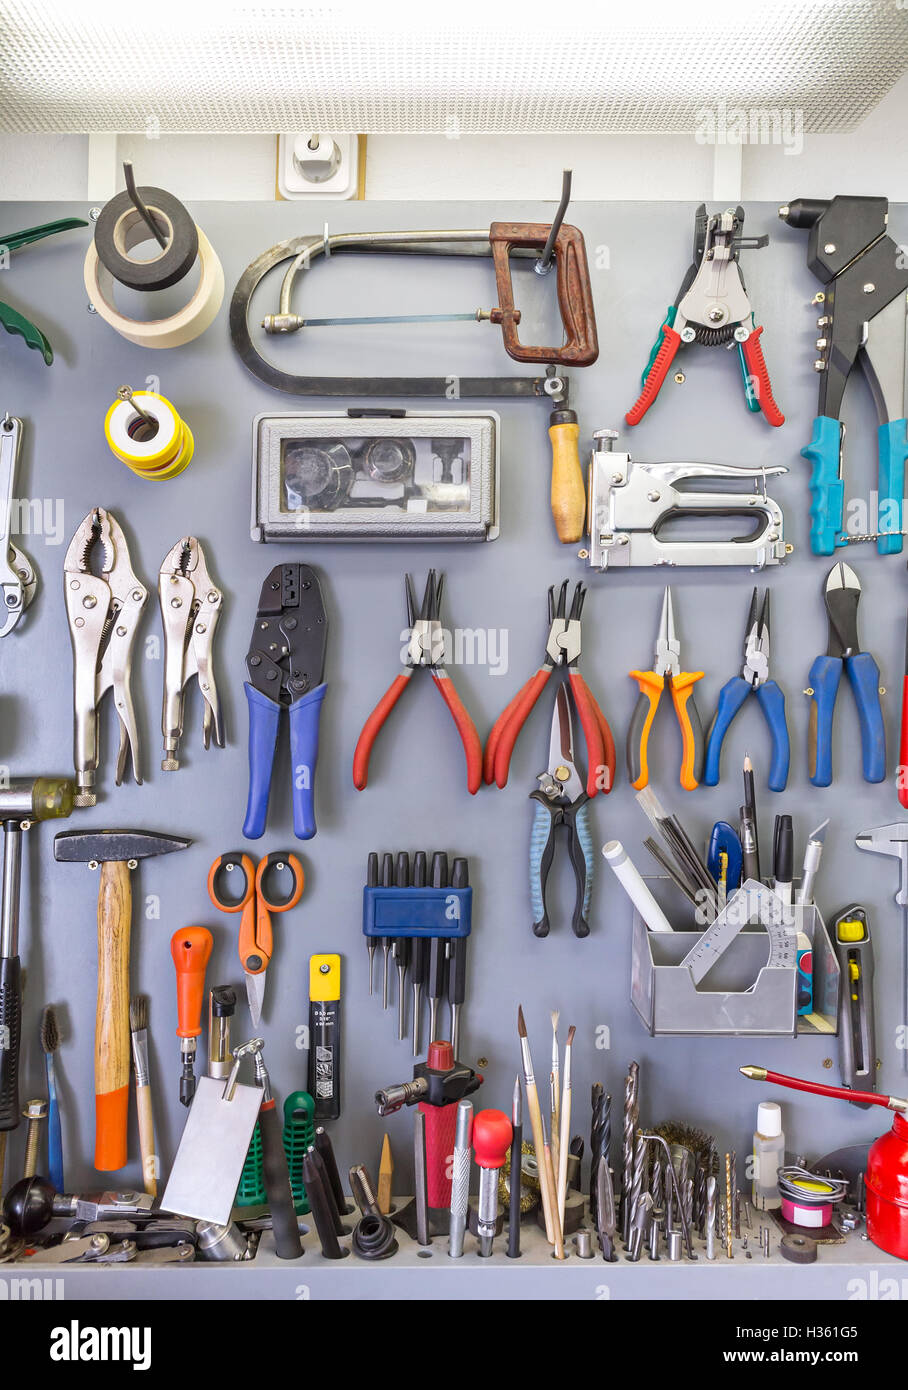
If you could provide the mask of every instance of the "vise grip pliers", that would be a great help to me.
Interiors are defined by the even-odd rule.
[[[223,593],[211,580],[201,544],[195,536],[186,536],[176,543],[162,562],[158,586],[165,646],[162,730],[164,745],[162,771],[179,769],[179,742],[183,734],[185,691],[190,680],[196,676],[204,702],[203,741],[205,749],[210,747],[212,732],[217,746],[224,747],[224,732],[213,666],[213,641],[223,602]]]
[[[115,783],[121,785],[130,753],[135,782],[141,784],[138,733],[130,683],[133,647],[148,592],[133,572],[125,536],[113,514],[98,506],[83,519],[70,544],[64,562],[65,599],[73,654],[74,725],[74,760],[77,788],[75,805],[84,807],[96,804],[95,777],[99,762],[99,708],[105,692],[112,688],[120,733]],[[92,573],[91,562],[95,549],[101,551],[100,573]]]

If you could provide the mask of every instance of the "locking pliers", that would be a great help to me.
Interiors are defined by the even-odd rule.
[[[112,689],[119,723],[120,737],[116,774],[117,786],[122,782],[130,752],[135,782],[141,784],[137,726],[130,684],[133,646],[148,593],[132,570],[127,544],[119,523],[111,513],[100,507],[93,509],[81,523],[68,548],[64,564],[65,597],[73,655],[74,723],[74,760],[77,788],[75,804],[81,807],[96,805],[95,776],[99,762],[99,707],[106,691]],[[99,574],[92,573],[91,564],[94,551],[100,552]]]
[[[213,667],[213,640],[223,600],[222,592],[211,580],[202,546],[195,536],[186,536],[173,546],[161,565],[158,586],[165,641],[164,685],[162,724],[164,747],[162,770],[169,771],[179,769],[178,750],[183,731],[186,684],[195,676],[204,700],[203,741],[205,749],[210,748],[212,729],[216,746],[224,747],[224,733]]]

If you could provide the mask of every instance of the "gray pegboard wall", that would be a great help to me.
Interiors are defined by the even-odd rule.
[[[539,1074],[547,1071],[551,1008],[575,1026],[575,1130],[588,1132],[590,1082],[601,1080],[619,1105],[628,1060],[641,1062],[641,1117],[652,1122],[681,1118],[714,1134],[720,1147],[747,1152],[758,1100],[772,1092],[738,1077],[746,1061],[829,1082],[839,1076],[836,1040],[649,1039],[629,1003],[631,907],[599,858],[589,940],[575,941],[569,928],[574,886],[561,854],[549,883],[552,936],[533,938],[528,898],[529,793],[547,757],[550,697],[542,699],[517,743],[508,788],[467,795],[463,754],[450,717],[428,678],[414,679],[376,745],[366,792],[352,788],[352,752],[363,721],[398,671],[405,570],[421,585],[431,564],[446,571],[445,624],[496,630],[506,643],[499,666],[460,665],[452,674],[482,736],[543,655],[546,586],[565,577],[588,579],[582,667],[617,736],[620,775],[614,792],[591,808],[596,845],[619,836],[642,866],[647,825],[623,771],[624,739],[637,691],[626,672],[650,665],[665,575],[652,570],[595,576],[555,537],[550,517],[547,413],[543,403],[492,403],[501,413],[501,537],[490,545],[340,544],[255,546],[248,537],[251,422],[259,411],[319,408],[272,392],[247,373],[229,345],[226,307],[239,274],[256,255],[287,236],[321,231],[322,212],[285,204],[195,204],[177,188],[224,262],[226,299],[214,326],[188,347],[156,353],[127,343],[87,307],[81,267],[89,230],[68,233],[14,255],[0,293],[44,328],[58,356],[50,369],[17,338],[4,339],[2,407],[26,421],[18,495],[42,499],[47,532],[20,539],[40,573],[38,597],[18,628],[0,644],[0,758],[15,776],[71,770],[70,653],[60,578],[66,544],[92,505],[108,506],[125,527],[135,570],[151,590],[134,666],[146,785],[114,788],[115,718],[105,710],[99,805],[59,827],[150,827],[191,836],[190,851],[142,865],[134,878],[132,989],[148,994],[158,1144],[166,1169],[182,1132],[171,932],[189,922],[209,926],[216,940],[207,982],[240,981],[235,921],[212,909],[205,886],[209,864],[222,851],[241,847],[246,791],[245,654],[262,578],[279,560],[306,560],[320,570],[330,623],[316,796],[318,836],[306,845],[293,840],[286,750],[277,761],[268,834],[250,852],[289,847],[302,855],[307,883],[299,909],[277,919],[262,1030],[278,1098],[307,1083],[297,1029],[307,1021],[308,955],[338,950],[343,958],[343,1115],[330,1127],[342,1169],[359,1160],[376,1170],[383,1131],[393,1138],[397,1192],[410,1190],[411,1118],[377,1119],[374,1089],[411,1075],[410,1044],[396,1042],[395,1015],[368,993],[360,898],[369,850],[442,849],[469,856],[475,899],[461,1055],[486,1075],[478,1105],[508,1107],[519,1060],[515,1018],[522,1001]],[[807,669],[827,641],[821,589],[829,564],[809,554],[806,444],[815,410],[813,279],[806,268],[805,237],[778,222],[774,205],[749,205],[746,233],[770,232],[769,249],[744,252],[743,268],[785,425],[777,431],[746,410],[735,356],[685,349],[683,386],[669,380],[644,422],[622,436],[638,459],[786,463],[791,473],[771,483],[796,550],[784,567],[764,572],[773,594],[773,673],[786,691],[793,769],[786,794],[766,791],[767,730],[751,701],[727,738],[721,785],[684,794],[676,782],[681,742],[669,708],[661,710],[651,743],[652,785],[697,837],[738,812],[744,751],[755,759],[764,847],[777,811],[794,815],[798,864],[808,830],[831,817],[817,896],[827,918],[852,900],[867,906],[876,939],[880,1089],[899,1092],[905,1085],[895,1039],[902,989],[896,865],[857,852],[854,833],[901,816],[894,789],[905,626],[905,561],[860,546],[846,556],[861,577],[860,638],[882,668],[891,775],[885,786],[863,783],[855,706],[844,684],[836,716],[833,787],[815,790],[806,779]],[[44,1091],[37,1025],[45,1002],[59,1005],[63,1038],[58,1060],[68,1190],[98,1188],[92,1163],[97,874],[53,861],[51,824],[27,836],[20,951],[27,971],[22,1096]],[[640,371],[689,260],[693,204],[574,204],[590,257],[602,352],[594,367],[571,373],[584,453],[594,429],[618,425],[638,393]],[[170,547],[185,533],[199,535],[225,599],[215,659],[229,747],[203,752],[200,699],[190,694],[181,771],[160,772],[161,629],[155,590],[158,566]],[[270,344],[270,353],[298,371],[345,374],[500,374],[530,371],[505,357],[498,330],[488,325],[342,330]],[[491,264],[356,258],[319,265],[301,287],[306,314],[458,311],[494,302]],[[706,672],[695,693],[706,724],[721,686],[737,671],[753,575],[741,569],[671,575],[685,668]],[[196,455],[184,475],[161,485],[141,481],[113,458],[104,440],[103,417],[122,381],[142,388],[151,380],[192,426]],[[331,230],[488,226],[491,219],[548,219],[548,205],[354,204],[331,206]],[[781,1098],[789,1150],[810,1156],[873,1137],[884,1128],[875,1115],[786,1093]],[[859,383],[848,397],[846,497],[876,486],[876,425],[868,392]],[[3,224],[14,229],[89,210],[74,204],[6,204]],[[141,1183],[133,1106],[129,1165],[120,1182]],[[24,1125],[9,1145],[8,1182],[21,1165]],[[908,209],[892,208],[890,234],[908,237]],[[254,303],[276,304],[279,270]],[[116,1294],[137,1290],[137,1271],[122,1272]],[[291,1296],[300,1271],[286,1270],[280,1295]],[[546,1296],[558,1296],[556,1271],[545,1275]],[[423,1263],[412,1293],[432,1274]],[[248,1031],[241,1007],[234,1036]]]

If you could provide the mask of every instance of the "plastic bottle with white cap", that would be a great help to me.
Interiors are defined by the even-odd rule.
[[[785,1164],[785,1139],[782,1127],[782,1108],[777,1102],[768,1101],[758,1104],[757,1125],[753,1138],[753,1182],[752,1186],[754,1207],[759,1211],[779,1208],[782,1204],[777,1184],[777,1170]]]

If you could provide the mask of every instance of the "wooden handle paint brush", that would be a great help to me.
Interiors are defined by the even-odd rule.
[[[576,1029],[571,1025],[568,1034],[565,1049],[563,1088],[561,1098],[560,1116],[561,1128],[560,1138],[557,1195],[559,1223],[563,1233],[567,1189],[568,1163],[570,1156],[571,1095],[572,1047]]]
[[[554,1244],[558,1258],[564,1258],[563,1240],[558,1225],[554,1184],[552,1180],[550,1151],[545,1139],[542,1116],[522,1006],[518,1007],[518,1028],[524,1073],[524,1080],[539,1173],[540,1189],[547,1238],[550,1244]],[[547,1164],[546,1157],[548,1151],[549,1157]]]
[[[152,1101],[149,1072],[147,1035],[148,1001],[145,996],[137,995],[130,1000],[129,1010],[133,1060],[135,1073],[137,1109],[143,1177],[145,1191],[153,1196],[157,1194],[157,1158],[155,1146]]]

